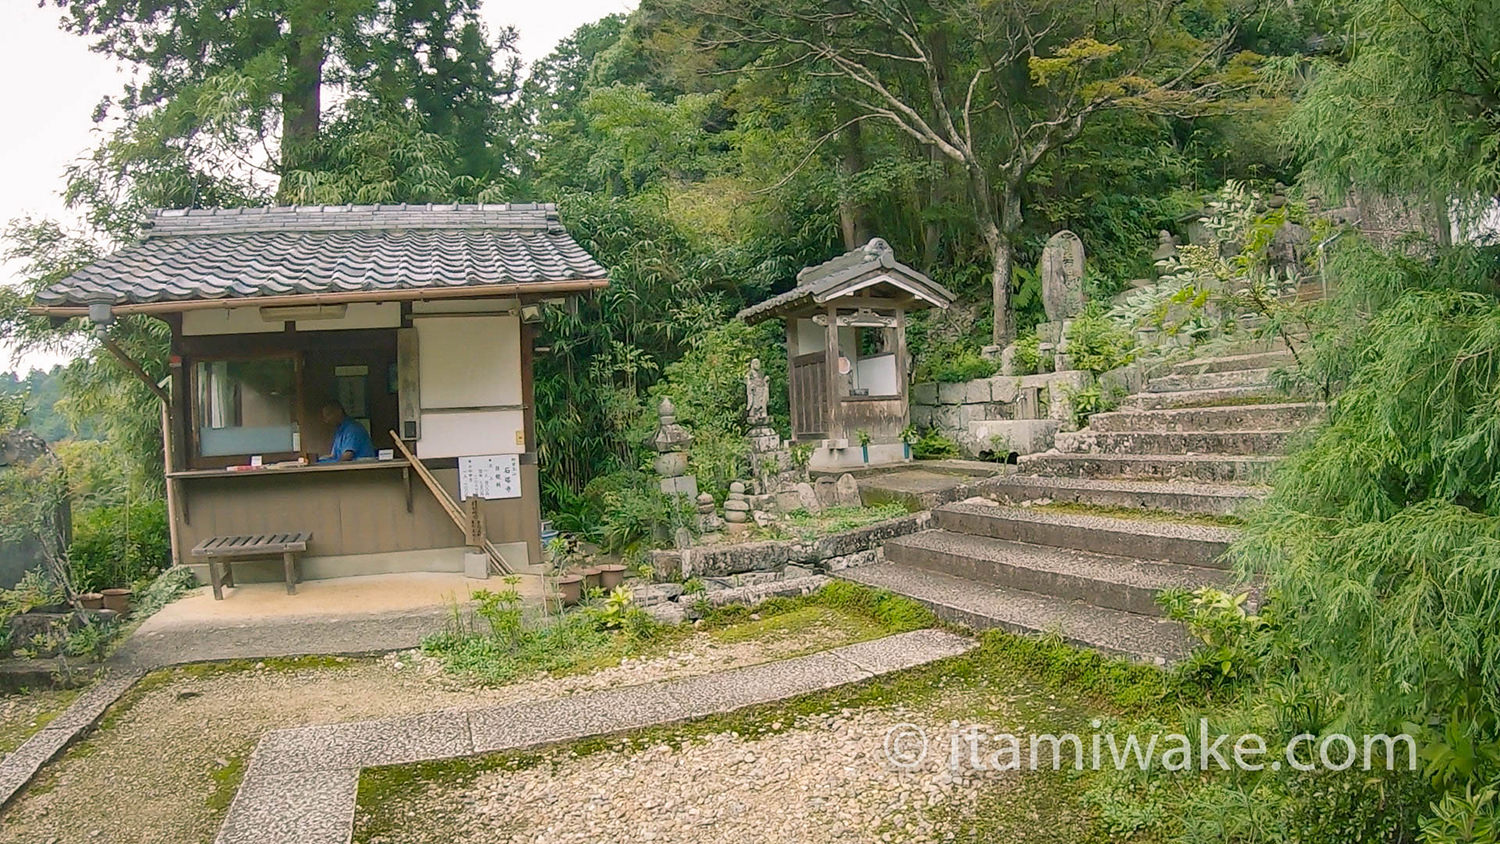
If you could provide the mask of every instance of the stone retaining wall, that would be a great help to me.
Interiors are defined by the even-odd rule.
[[[749,572],[777,572],[789,565],[799,565],[819,571],[834,571],[853,566],[878,562],[881,558],[881,546],[887,539],[923,530],[930,526],[930,512],[919,512],[809,541],[775,540],[652,552],[650,563],[658,579],[685,579],[695,577],[722,577]]]
[[[1022,376],[998,376],[956,383],[927,383],[914,385],[912,389],[912,421],[918,428],[938,430],[958,443],[965,457],[988,457],[1004,452],[1022,455],[1037,453],[1051,449],[1055,433],[1070,427],[1072,392],[1084,389],[1092,383],[1092,375],[1081,370]]]

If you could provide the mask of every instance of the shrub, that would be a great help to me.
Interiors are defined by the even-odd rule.
[[[957,443],[936,429],[927,429],[911,444],[912,456],[917,459],[945,459],[957,457],[960,453]]]
[[[73,541],[69,547],[69,560],[80,591],[97,591],[104,588],[128,586],[141,579],[154,576],[170,564],[170,538],[164,501],[94,508],[78,514],[74,521]]]
[[[1129,363],[1135,356],[1135,343],[1132,334],[1114,322],[1100,303],[1092,302],[1069,324],[1067,332],[1067,355],[1073,368],[1098,374],[1112,370]]]
[[[1033,330],[1020,335],[1015,342],[1015,351],[1013,361],[1015,375],[1030,375],[1045,371],[1050,371],[1055,367],[1052,353],[1043,354],[1040,347],[1040,336]]]
[[[918,381],[933,381],[945,383],[956,383],[990,377],[999,370],[999,363],[984,357],[971,346],[960,345],[948,349],[945,353],[929,355],[926,365],[916,376]]]

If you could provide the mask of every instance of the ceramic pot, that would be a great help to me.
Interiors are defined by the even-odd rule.
[[[103,607],[123,615],[130,612],[132,593],[130,589],[122,588],[102,589]]]
[[[583,569],[584,586],[586,591],[602,588],[602,573],[600,568],[596,567]]]
[[[96,592],[78,594],[78,604],[82,609],[97,610],[104,608],[104,595]]]
[[[608,590],[612,590],[619,586],[623,583],[624,575],[626,567],[622,565],[606,565],[599,567],[601,584],[601,588]]]
[[[584,578],[579,575],[573,574],[559,577],[556,581],[556,586],[561,603],[565,606],[577,605],[582,599],[582,591]]]

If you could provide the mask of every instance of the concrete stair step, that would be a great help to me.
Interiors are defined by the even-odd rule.
[[[1293,431],[1289,430],[1181,431],[1158,432],[1138,431],[1100,432],[1090,429],[1073,432],[1062,432],[1056,435],[1054,446],[1057,451],[1067,453],[1115,455],[1192,455],[1196,454],[1249,456],[1283,453],[1286,441]]]
[[[931,530],[890,539],[884,546],[887,561],[1028,592],[1087,602],[1096,606],[1146,615],[1161,615],[1155,596],[1164,589],[1179,588],[1190,591],[1205,586],[1229,588],[1234,580],[1228,571],[1122,557],[937,530]]]
[[[1215,483],[1267,483],[1280,457],[1271,456],[1195,455],[1133,455],[1064,453],[1055,450],[1020,458],[1021,469],[1028,473],[1079,478],[1176,479]]]
[[[1177,392],[1189,390],[1205,390],[1232,387],[1271,385],[1274,368],[1249,369],[1193,374],[1173,374],[1152,378],[1147,383],[1146,388],[1147,392]]]
[[[1276,350],[1238,354],[1228,354],[1212,357],[1202,357],[1176,363],[1171,366],[1171,374],[1201,374],[1254,369],[1283,368],[1296,365],[1296,358],[1291,351],[1284,347]]]
[[[1266,399],[1277,399],[1277,404],[1290,401],[1284,392],[1269,384],[1254,384],[1238,386],[1196,390],[1181,390],[1166,392],[1145,392],[1132,395],[1122,401],[1120,409],[1126,411],[1170,409],[1199,409],[1213,407],[1248,406],[1271,403]]]
[[[897,593],[923,604],[944,621],[978,631],[996,629],[1018,634],[1057,634],[1068,643],[1154,665],[1166,665],[1186,657],[1191,644],[1182,626],[1162,618],[1119,611],[1049,596],[1000,587],[904,565],[885,563],[841,570],[836,577]]]
[[[1261,486],[1226,484],[1206,484],[1181,481],[1163,481],[1058,477],[1021,474],[1014,474],[983,482],[977,491],[1010,504],[1041,500],[1092,505],[1215,515],[1228,515],[1265,496],[1269,489]]]
[[[1140,519],[1132,519],[1053,512],[1043,510],[978,503],[959,502],[934,509],[934,527],[949,532],[1147,560],[1166,561],[1190,566],[1223,567],[1220,557],[1237,534],[1228,528]]]
[[[1198,408],[1126,410],[1095,414],[1089,418],[1088,429],[1095,432],[1168,432],[1191,431],[1284,430],[1300,427],[1315,419],[1322,410],[1322,404],[1311,402],[1288,402],[1283,403]]]

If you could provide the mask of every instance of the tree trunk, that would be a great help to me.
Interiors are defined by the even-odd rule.
[[[1014,325],[1010,304],[1010,296],[1012,285],[1012,247],[1009,239],[998,226],[992,223],[984,229],[984,238],[992,259],[993,324],[992,343],[997,346],[1007,346],[1014,338]]]
[[[867,243],[872,238],[866,207],[843,192],[839,200],[839,211],[841,231],[845,250],[853,250]],[[865,162],[860,124],[856,122],[848,125],[841,131],[841,143],[842,149],[839,161],[839,170],[847,184],[854,176],[864,170]],[[840,111],[847,111],[847,106],[843,106]]]
[[[321,114],[321,87],[326,56],[326,47],[321,33],[311,32],[294,19],[290,22],[291,32],[286,43],[286,83],[282,93],[282,113],[283,119],[280,158],[282,174],[306,164],[311,144],[318,134]]]

